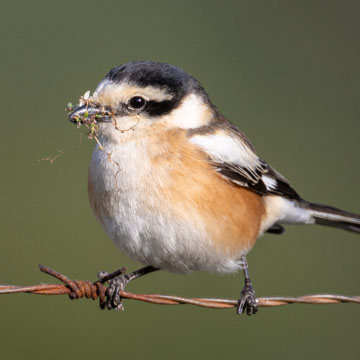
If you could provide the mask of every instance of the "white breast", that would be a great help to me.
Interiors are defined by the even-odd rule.
[[[95,214],[110,238],[127,254],[133,259],[144,264],[172,271],[183,272],[197,270],[203,270],[217,272],[231,272],[237,270],[241,265],[237,259],[231,258],[213,247],[204,227],[202,219],[193,212],[186,214],[180,219],[175,215],[171,204],[162,197],[161,191],[170,177],[171,166],[157,167],[155,171],[150,159],[154,152],[161,157],[161,152],[166,150],[158,146],[154,148],[150,146],[148,138],[126,133],[120,134],[116,142],[99,137],[105,150],[100,150],[97,145],[94,150],[89,169],[89,199]]]

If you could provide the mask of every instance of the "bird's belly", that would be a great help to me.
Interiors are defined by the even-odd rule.
[[[120,153],[110,159],[103,151],[95,149],[89,169],[89,198],[93,211],[108,235],[121,249],[133,259],[146,265],[177,272],[201,270],[216,272],[231,272],[241,268],[239,258],[250,250],[256,240],[260,225],[260,218],[251,215],[254,209],[260,202],[256,196],[245,189],[245,195],[251,197],[252,205],[234,206],[233,202],[237,201],[235,188],[217,175],[211,180],[212,172],[207,176],[202,164],[198,164],[191,159],[197,166],[187,169],[186,159],[174,159],[170,164],[163,162],[155,166],[151,158],[139,154],[136,149],[129,149],[122,157]],[[216,181],[209,185],[208,181]]]
[[[179,220],[163,208],[161,212],[156,210],[150,211],[146,210],[140,205],[134,205],[135,199],[129,193],[127,199],[123,201],[114,209],[116,216],[102,212],[96,214],[108,235],[120,249],[134,260],[146,265],[175,272],[186,272],[200,270],[226,272],[235,270],[238,266],[236,259],[230,259],[211,248],[211,241],[206,234],[205,230],[189,221]]]
[[[163,204],[162,200],[150,195],[153,206],[144,205],[139,198],[138,193],[127,188],[120,188],[118,194],[100,193],[91,202],[95,214],[107,234],[121,250],[134,260],[146,265],[175,272],[186,272],[200,270],[216,272],[231,272],[237,270],[241,265],[238,261],[238,256],[230,256],[214,246],[201,219],[195,219],[195,217],[183,218],[176,217],[173,211]],[[103,198],[108,198],[106,206],[103,202]]]

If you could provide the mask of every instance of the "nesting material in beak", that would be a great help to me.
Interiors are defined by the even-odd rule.
[[[98,132],[98,123],[103,122],[112,122],[115,112],[111,107],[102,105],[94,100],[90,97],[90,91],[87,91],[84,95],[79,98],[79,104],[74,107],[71,103],[68,103],[66,110],[68,113],[68,120],[75,124],[79,127],[83,124],[89,129],[88,137],[91,139],[95,137],[95,139]]]
[[[69,121],[78,125],[102,122],[111,122],[114,115],[114,111],[111,107],[105,106],[97,102],[90,97],[90,90],[84,94],[85,95],[80,97],[79,104],[74,107],[70,102],[67,107]]]

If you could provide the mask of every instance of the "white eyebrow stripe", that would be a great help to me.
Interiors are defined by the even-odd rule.
[[[140,96],[149,101],[150,100],[159,102],[172,99],[173,95],[169,93],[164,89],[152,86],[141,87],[134,84],[126,82],[119,84],[113,82],[106,79],[100,82],[93,95],[94,99],[102,103],[107,105],[112,106],[116,104],[129,102],[127,101],[134,96]]]

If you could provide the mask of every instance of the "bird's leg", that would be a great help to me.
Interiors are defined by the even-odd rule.
[[[245,283],[240,295],[236,310],[238,315],[246,311],[247,315],[253,315],[258,311],[256,303],[255,292],[251,282],[249,274],[247,261],[245,256],[242,256],[241,259],[243,266],[243,270],[245,281]]]
[[[121,301],[120,291],[124,291],[125,287],[129,282],[149,273],[156,271],[157,269],[151,266],[147,266],[137,270],[130,273],[126,273],[126,269],[122,268],[112,273],[104,272],[103,271],[98,273],[98,278],[101,283],[109,282],[109,286],[106,293],[106,306],[109,310],[113,309],[118,310],[123,310],[122,299]]]

